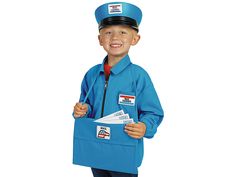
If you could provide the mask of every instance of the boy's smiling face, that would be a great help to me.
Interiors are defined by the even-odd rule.
[[[100,33],[98,37],[100,45],[103,46],[104,50],[108,53],[108,57],[113,58],[118,58],[120,59],[127,55],[129,50],[130,46],[137,44],[140,38],[136,31],[129,27],[124,25],[110,25],[112,26],[108,26],[100,30]]]

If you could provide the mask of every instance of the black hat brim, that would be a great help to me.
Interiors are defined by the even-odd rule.
[[[133,19],[128,17],[122,16],[111,16],[113,17],[109,17],[102,20],[99,24],[99,30],[100,30],[105,27],[107,26],[114,25],[126,25],[132,28],[138,32],[139,31],[137,22],[135,22],[137,21]]]

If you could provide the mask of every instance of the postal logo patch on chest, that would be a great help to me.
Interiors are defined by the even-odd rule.
[[[135,104],[135,96],[122,94],[119,94],[119,102],[118,103],[123,105],[134,106]]]

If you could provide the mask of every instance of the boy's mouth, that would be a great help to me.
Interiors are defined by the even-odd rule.
[[[110,44],[110,47],[115,48],[119,48],[123,45],[122,44],[114,43],[115,44]]]

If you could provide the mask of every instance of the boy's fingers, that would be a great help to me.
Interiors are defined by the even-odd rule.
[[[77,103],[76,103],[74,107],[74,117],[78,117],[76,118],[81,117],[82,117],[86,115],[88,107],[87,104]]]
[[[131,124],[126,124],[127,127],[131,127],[136,128],[140,126],[138,123],[129,123]]]
[[[131,124],[126,124],[125,128],[126,127],[132,128],[135,127],[135,123],[129,123]]]
[[[139,132],[136,132],[125,130],[126,133],[133,138],[137,138],[136,139],[143,137],[142,136]]]
[[[82,110],[86,110],[87,107],[85,106],[81,106],[81,107]]]
[[[74,111],[77,110],[79,110],[80,109],[78,105],[76,104],[74,107]]]
[[[86,110],[88,108],[87,104],[77,103],[76,104],[74,107],[75,108],[83,110]]]
[[[133,131],[125,129],[125,133],[126,132],[130,135],[139,135],[141,133]]]
[[[75,105],[74,108],[74,110],[86,110],[86,106],[80,105]]]
[[[139,129],[135,127],[127,126],[126,125],[125,130],[126,130],[134,132],[139,132]]]
[[[84,111],[76,111],[73,113],[80,114],[86,114],[86,112]]]
[[[75,107],[76,106],[78,106],[78,107],[82,105],[81,103],[76,103]]]
[[[77,113],[74,113],[74,116],[77,117],[82,117],[86,114]]]
[[[140,132],[143,130],[141,130],[139,125],[137,124],[135,124],[131,123],[133,124],[127,124],[125,127],[125,129],[133,132]]]
[[[81,108],[85,105],[81,103],[80,103],[76,103],[75,107],[80,108]]]
[[[87,110],[88,107],[87,104],[84,104],[80,107],[84,110]]]

